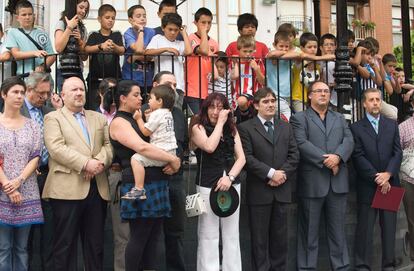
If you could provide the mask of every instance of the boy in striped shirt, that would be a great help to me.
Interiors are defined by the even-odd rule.
[[[240,94],[245,94],[254,95],[258,88],[263,87],[265,79],[264,74],[265,70],[263,62],[261,59],[254,59],[253,55],[256,49],[256,44],[255,40],[253,36],[240,36],[237,40],[237,48],[239,52],[238,58],[232,62],[232,68],[234,69],[236,64],[239,71],[238,76],[233,77],[232,92],[233,101],[237,100],[237,104],[240,106],[239,102],[242,103],[245,99],[239,99]],[[235,108],[236,104],[233,102],[232,106]]]

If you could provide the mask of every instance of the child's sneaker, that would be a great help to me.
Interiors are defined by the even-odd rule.
[[[138,199],[140,200],[144,200],[148,197],[146,197],[146,193],[145,189],[139,189],[135,187],[134,187],[129,191],[125,194],[125,195],[121,197],[121,199],[130,200],[134,200]]]

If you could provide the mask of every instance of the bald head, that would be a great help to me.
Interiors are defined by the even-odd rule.
[[[85,86],[83,80],[77,77],[70,77],[65,80],[62,87],[62,91],[61,95],[65,105],[70,111],[74,112],[78,112],[82,111],[86,101],[85,98]]]

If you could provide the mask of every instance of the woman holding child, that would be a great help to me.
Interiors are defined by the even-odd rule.
[[[219,217],[214,214],[210,206],[209,199],[211,190],[220,191],[228,191],[232,185],[240,195],[240,182],[237,177],[246,162],[239,135],[235,125],[227,98],[223,94],[217,93],[212,93],[204,100],[199,113],[192,121],[190,125],[190,136],[191,142],[196,148],[197,161],[198,165],[197,178],[197,189],[206,203],[207,213],[200,215],[198,222],[198,240],[197,263],[197,270],[201,271],[206,270],[220,270],[219,253],[219,249],[213,249],[219,247],[219,243],[220,227],[222,234],[223,252],[222,271],[235,270],[241,270],[241,259],[239,241],[239,208],[231,215],[227,217]]]
[[[118,109],[109,129],[111,142],[114,148],[115,155],[120,159],[122,170],[122,179],[121,194],[125,193],[131,189],[134,185],[134,178],[132,173],[130,159],[136,152],[150,159],[163,161],[169,164],[164,167],[154,167],[145,169],[145,189],[147,192],[147,199],[144,201],[121,201],[121,217],[129,221],[130,229],[130,237],[125,254],[126,261],[125,266],[125,271],[133,271],[145,269],[157,270],[160,262],[158,255],[159,251],[158,246],[162,232],[163,218],[170,216],[170,207],[168,189],[168,175],[175,173],[180,168],[180,159],[175,156],[152,145],[146,142],[147,138],[142,134],[133,116],[136,110],[140,110],[142,101],[141,91],[137,83],[131,80],[122,80],[117,86],[117,90],[115,94],[115,102]]]

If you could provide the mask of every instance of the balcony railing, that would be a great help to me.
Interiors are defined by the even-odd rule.
[[[344,103],[347,104],[342,108],[338,108],[333,104],[332,109],[342,113],[346,112],[346,117],[349,121],[353,122],[360,119],[364,115],[364,110],[361,101],[362,94],[366,88],[378,87],[369,80],[357,76],[350,96]],[[273,89],[278,98],[280,96],[282,79],[286,86],[288,80],[290,95],[287,102],[293,114],[292,87],[292,69],[294,60],[289,60],[289,69],[290,79],[279,75],[279,62],[275,59],[257,59],[264,65],[265,73],[264,86],[268,86],[267,79],[269,75],[267,65],[277,65],[276,71],[277,85]],[[153,60],[162,57],[171,58],[171,67],[170,71],[174,73],[174,66],[173,61],[176,56],[144,56],[144,60],[141,68],[144,74],[144,86],[150,86],[153,78],[147,74],[148,68],[154,69]],[[184,66],[184,71],[189,69],[198,71],[198,76],[200,92],[198,97],[202,97],[201,88],[201,65],[196,65],[196,67],[187,67],[189,58],[196,58],[201,59],[201,56],[177,56],[183,60]],[[0,81],[12,75],[13,71],[10,68],[10,62],[0,63]],[[230,100],[234,97],[238,97],[242,92],[240,89],[236,91],[232,85],[226,85],[226,89],[225,94]],[[300,76],[302,97],[307,97],[307,90],[305,86],[307,79],[305,78],[306,74],[302,71]],[[319,80],[327,82],[332,86],[334,83],[331,75],[327,76],[329,72],[319,73]],[[332,69],[332,62],[325,61],[313,64],[319,66],[319,71]],[[184,72],[183,79],[184,83],[183,94],[187,97],[188,78],[188,74]],[[34,59],[28,59],[24,60],[19,60],[21,65],[24,63],[32,64],[33,69],[36,65]],[[235,59],[240,71],[240,64],[242,59],[238,57],[229,57],[228,62],[231,62],[230,58]],[[102,68],[98,73],[102,73],[98,78],[94,78],[100,80],[106,77],[105,72]],[[96,83],[91,84],[90,78],[86,80],[88,86],[97,86]],[[302,98],[303,110],[308,105],[304,98]],[[30,70],[25,69],[23,76],[29,76]],[[308,77],[318,78],[316,71],[312,71],[313,75]],[[240,77],[232,82],[238,81],[240,86],[243,79]],[[55,84],[54,91],[58,92],[57,83],[55,79]],[[121,74],[117,67],[114,74]],[[388,101],[389,97],[384,94],[384,100]],[[146,93],[147,87],[144,87],[141,92]],[[117,75],[115,79],[119,80],[124,79]],[[216,58],[212,59],[211,64],[214,65]],[[131,63],[131,72],[133,67],[137,63]],[[277,115],[281,118],[281,113],[279,109]],[[212,91],[215,92],[214,85],[212,83]],[[407,110],[407,108],[397,108],[400,110]],[[302,68],[306,63],[302,61]],[[280,101],[278,101],[278,108],[280,108]],[[211,77],[214,77],[214,68]],[[58,77],[56,72],[53,77]],[[56,55],[58,60],[59,62],[59,55]],[[157,70],[157,65],[155,65],[155,70]],[[53,57],[51,55],[46,57]],[[158,71],[160,67],[158,64]]]
[[[309,16],[288,15],[282,15],[284,16],[279,16],[277,19],[277,24],[278,28],[281,24],[285,23],[289,23],[293,25],[297,30],[299,32],[312,32],[312,18]]]

